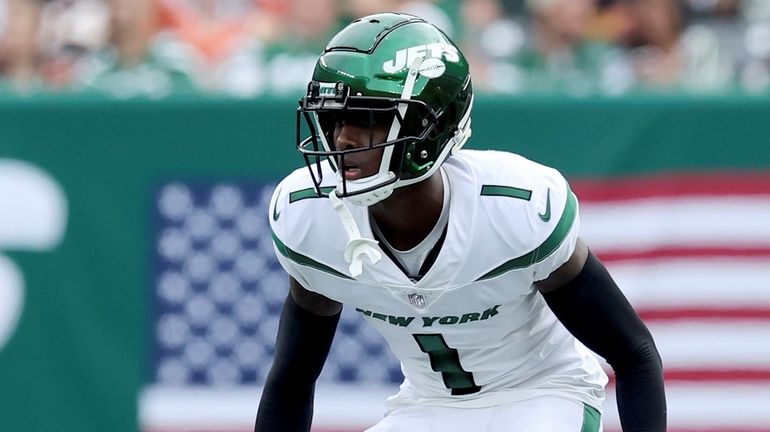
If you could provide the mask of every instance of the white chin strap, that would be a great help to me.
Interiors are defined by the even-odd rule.
[[[373,264],[378,263],[382,258],[382,253],[378,247],[378,242],[372,239],[362,237],[355,221],[350,211],[333,190],[328,196],[331,201],[334,208],[337,212],[344,226],[349,239],[345,249],[344,255],[345,259],[349,264],[349,270],[354,278],[359,277],[363,271],[363,260],[365,256]]]
[[[379,202],[389,197],[393,192],[395,184],[395,174],[389,171],[384,176],[379,174],[362,179],[347,181],[347,188],[348,192],[356,190],[363,190],[369,187],[375,187],[382,182],[383,177],[392,182],[383,186],[378,187],[368,192],[348,196],[347,199],[353,204],[359,206],[370,206]],[[337,188],[335,191],[342,191],[342,180],[338,180]],[[392,149],[390,146],[388,149]]]

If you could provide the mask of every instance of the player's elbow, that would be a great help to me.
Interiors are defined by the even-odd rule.
[[[644,336],[636,340],[637,343],[624,349],[614,351],[611,355],[605,358],[618,376],[627,373],[634,373],[641,372],[658,374],[662,375],[663,367],[662,359],[653,339],[649,332]]]

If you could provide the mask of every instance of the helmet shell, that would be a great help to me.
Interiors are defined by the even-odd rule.
[[[401,97],[408,70],[415,56],[422,55],[427,59],[439,59],[445,67],[440,76],[433,78],[428,74],[421,74],[413,89],[413,98],[424,101],[433,109],[449,105],[469,80],[469,67],[466,60],[453,43],[443,32],[419,18],[402,14],[385,13],[358,19],[341,31],[331,40],[317,63],[313,76],[314,80],[322,82],[347,82],[353,92],[358,92],[364,95],[388,97]]]
[[[468,62],[450,38],[438,28],[415,16],[395,13],[382,13],[355,20],[333,37],[324,50],[315,67],[307,96],[300,100],[300,112],[317,110],[319,105],[313,103],[328,97],[336,98],[340,89],[355,102],[357,110],[383,110],[383,104],[404,113],[396,119],[400,123],[397,137],[390,136],[383,146],[392,146],[392,152],[382,158],[380,180],[374,179],[372,185],[400,187],[419,182],[430,176],[454,149],[460,148],[470,134],[470,114],[473,96]],[[329,144],[329,128],[319,124],[326,138],[324,144],[330,157],[334,149]],[[337,189],[345,196],[350,196],[344,179],[338,179],[343,185]],[[379,186],[365,186],[361,183],[361,191],[368,191]],[[410,72],[418,63],[417,74],[410,76]],[[298,148],[303,149],[303,142],[298,138]],[[405,88],[411,87],[411,93],[405,94]],[[384,171],[384,166],[389,167],[389,174]],[[324,152],[313,151],[316,156]]]

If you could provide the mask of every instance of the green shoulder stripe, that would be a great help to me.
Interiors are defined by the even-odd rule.
[[[556,226],[553,231],[543,243],[529,253],[510,260],[485,274],[475,281],[481,281],[495,277],[512,270],[528,267],[547,258],[550,255],[562,244],[570,230],[575,220],[577,205],[577,199],[569,189],[564,210]]]
[[[283,243],[271,229],[272,239],[279,252],[288,259],[298,264],[316,269],[344,279],[352,279],[352,278],[326,265],[314,260],[311,258],[292,250]]]
[[[289,203],[291,203],[305,199],[314,198],[320,198],[324,197],[336,188],[334,187],[321,187],[321,193],[325,196],[319,196],[317,193],[315,188],[308,188],[296,191],[290,193],[289,198]]]
[[[482,185],[480,196],[501,196],[515,198],[529,201],[531,198],[532,191],[525,189],[508,186],[494,185]]]

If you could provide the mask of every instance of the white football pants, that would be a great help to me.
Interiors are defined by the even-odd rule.
[[[598,411],[579,402],[554,396],[544,396],[487,408],[460,408],[419,406],[400,408],[392,412],[376,425],[366,430],[366,432],[602,432],[601,418]]]

